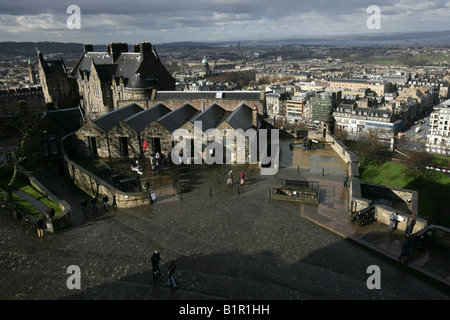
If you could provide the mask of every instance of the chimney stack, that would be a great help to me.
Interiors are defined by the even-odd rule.
[[[91,52],[95,51],[93,49],[93,45],[91,44],[83,44],[83,49],[84,53]]]
[[[135,44],[133,47],[133,51],[136,53],[140,53],[142,59],[145,60],[153,56],[152,44],[148,42],[142,42],[138,44]]]
[[[258,128],[258,110],[256,106],[255,106],[252,111],[252,122],[254,127]]]
[[[112,62],[116,62],[116,61],[122,52],[128,52],[128,45],[125,43],[111,43],[106,46],[107,52],[112,58]]]

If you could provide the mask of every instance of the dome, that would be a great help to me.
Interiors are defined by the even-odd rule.
[[[208,61],[205,56],[202,61],[202,64],[208,64]]]

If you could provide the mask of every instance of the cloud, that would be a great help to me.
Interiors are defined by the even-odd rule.
[[[89,1],[57,0],[38,1],[32,0],[16,0],[12,2],[0,2],[0,26],[3,30],[0,40],[42,40],[51,41],[56,37],[59,42],[61,37],[69,41],[103,43],[110,41],[150,41],[155,43],[187,40],[200,41],[242,39],[253,39],[315,35],[325,35],[368,32],[366,22],[369,15],[365,10],[371,5],[378,5],[381,9],[382,32],[407,31],[424,31],[424,28],[437,31],[449,29],[450,0],[428,0],[424,1],[406,0],[343,0],[339,1],[321,0],[308,1],[288,0],[271,1],[267,0],[188,0],[132,0],[128,1],[110,0]],[[73,4],[80,6],[82,19],[81,30],[67,30],[66,21],[69,16],[66,12],[67,7]]]

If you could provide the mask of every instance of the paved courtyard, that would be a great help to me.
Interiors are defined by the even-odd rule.
[[[450,294],[446,288],[394,261],[343,238],[311,221],[308,217],[330,217],[346,210],[348,196],[342,182],[346,164],[328,147],[321,150],[304,152],[299,148],[289,149],[287,141],[283,141],[281,168],[276,176],[261,176],[257,168],[237,165],[209,166],[192,166],[195,177],[191,192],[183,193],[181,198],[170,191],[170,178],[161,176],[167,184],[160,194],[155,184],[158,201],[148,206],[130,209],[112,208],[105,213],[101,208],[97,214],[89,211],[87,217],[83,216],[79,203],[83,193],[65,184],[62,178],[56,179],[46,172],[38,176],[54,194],[71,203],[75,223],[73,228],[38,240],[34,231],[3,215],[0,218],[0,273],[0,299],[183,299],[238,299],[279,300],[324,299],[450,299]],[[319,181],[320,187],[320,205],[315,205],[269,199],[269,190],[278,179]],[[161,252],[161,271],[166,272],[170,260],[177,260],[176,274],[180,288],[176,290],[165,287],[165,276],[158,280],[153,279],[150,259],[155,248]],[[380,266],[381,274],[381,289],[368,290],[366,283],[369,276],[366,269],[372,265]],[[66,283],[68,278],[67,267],[77,265],[81,271],[81,289],[68,290]],[[226,174],[231,168],[234,173],[235,183],[232,188],[226,185]],[[239,170],[246,170],[247,182],[242,188],[238,184]]]

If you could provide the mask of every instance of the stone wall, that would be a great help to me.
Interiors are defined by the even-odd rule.
[[[397,228],[404,228],[407,218],[410,217],[410,213],[414,213],[417,221],[415,227],[415,231],[420,230],[427,226],[427,220],[418,217],[418,196],[416,191],[404,189],[394,188],[372,184],[362,183],[359,178],[359,171],[358,158],[353,152],[349,150],[347,146],[331,134],[326,134],[325,141],[328,142],[335,152],[347,163],[349,179],[349,209],[352,213],[365,209],[372,205],[375,205],[375,211],[377,216],[377,220],[388,225],[391,213],[395,213],[404,218],[405,222],[401,222]],[[374,195],[378,195],[390,199],[404,202],[407,207],[407,212],[394,209],[381,204],[376,204],[370,199],[366,198],[368,191],[373,192]],[[318,131],[314,131],[317,136]],[[407,199],[411,199],[410,203]]]
[[[69,159],[69,158],[65,151],[64,145],[64,141],[72,135],[71,133],[62,140],[63,157],[66,172],[74,184],[90,196],[97,195],[107,194],[112,203],[114,197],[118,208],[124,208],[135,207],[150,204],[150,197],[148,192],[132,193],[127,193],[117,189],[113,186],[88,171]]]
[[[402,211],[397,210],[387,206],[379,204],[375,206],[375,215],[378,221],[385,224],[390,225],[390,214],[396,214],[404,219],[404,221],[399,222],[396,229],[405,230],[407,221],[411,216],[411,215]],[[428,224],[426,220],[416,216],[416,223],[412,233],[424,229]]]

